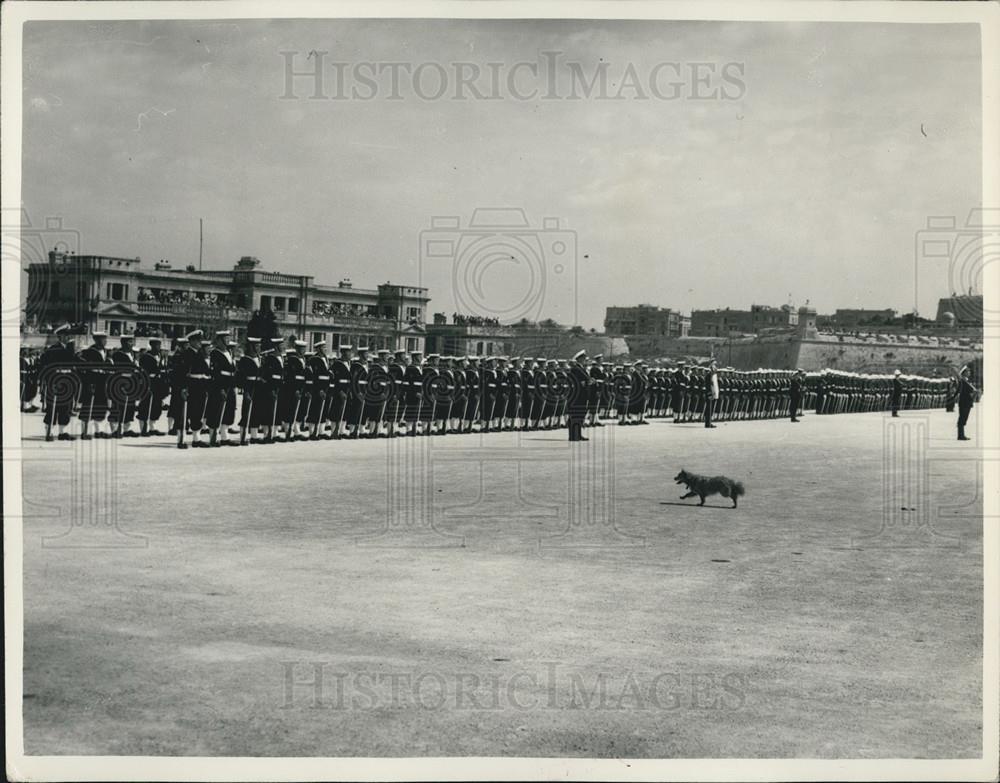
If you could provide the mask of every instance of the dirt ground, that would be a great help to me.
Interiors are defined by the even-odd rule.
[[[44,444],[38,414],[24,417],[25,749],[28,754],[298,755],[320,756],[877,757],[956,758],[981,755],[982,601],[982,504],[977,442],[955,443],[953,413],[909,411],[896,421],[876,413],[720,424],[717,430],[654,420],[649,426],[588,430],[590,443],[568,444],[563,431],[177,451],[169,438]],[[737,510],[717,496],[699,509],[671,479],[679,469],[740,478],[748,489]]]

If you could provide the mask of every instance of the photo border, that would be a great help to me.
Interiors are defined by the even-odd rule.
[[[564,758],[320,758],[25,756],[22,725],[23,585],[23,535],[19,524],[4,524],[7,777],[12,779],[105,780],[443,780],[790,780],[996,780],[1000,742],[998,686],[1000,635],[1000,532],[995,522],[1000,512],[1000,462],[984,462],[984,521],[983,757],[979,759],[930,760],[594,759]],[[506,1],[414,0],[403,3],[384,0],[328,2],[301,0],[278,5],[258,0],[167,2],[5,2],[2,9],[0,70],[3,84],[0,126],[2,134],[3,204],[20,204],[21,182],[22,33],[26,20],[118,20],[312,18],[614,19],[756,21],[940,23],[974,23],[981,28],[983,133],[983,205],[1000,205],[1000,105],[997,76],[1000,72],[1000,5],[995,2],[651,2],[647,0]],[[14,384],[16,351],[3,351],[3,445],[4,449],[3,496],[5,520],[21,520],[20,410]],[[1000,444],[1000,359],[996,325],[984,325],[984,396],[977,413],[983,420],[983,449]],[[0,289],[4,311],[20,302],[20,274],[4,267]],[[987,299],[1000,292],[1000,267],[987,265],[982,286]],[[10,324],[3,323],[3,344],[20,337]]]

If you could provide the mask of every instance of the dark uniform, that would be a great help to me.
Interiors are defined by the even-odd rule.
[[[592,382],[589,386],[588,391],[588,412],[590,419],[590,426],[603,426],[599,421],[599,411],[606,381],[606,374],[603,367],[599,362],[595,361],[589,368],[589,376]]]
[[[212,373],[207,352],[204,346],[194,347],[190,345],[184,351],[181,358],[181,367],[183,374],[184,389],[187,394],[187,426],[196,436],[204,426],[208,400],[209,387],[212,379]]]
[[[136,415],[142,424],[142,434],[147,435],[157,435],[161,434],[155,427],[155,422],[159,420],[163,409],[163,402],[170,390],[168,379],[166,375],[166,365],[159,350],[151,347],[150,350],[140,355],[138,360],[139,366],[147,381],[145,395],[139,400]]]
[[[331,376],[333,395],[330,408],[330,416],[334,430],[333,437],[339,440],[348,421],[347,417],[351,395],[351,370],[347,359],[342,356],[331,363]]]
[[[465,410],[463,416],[464,421],[467,422],[467,431],[472,432],[474,423],[478,420],[481,414],[482,384],[479,369],[471,364],[464,369],[465,379],[464,385],[466,396]]]
[[[93,345],[81,352],[79,358],[82,384],[79,417],[83,423],[104,421],[108,412],[107,381],[112,369],[112,361],[106,350]],[[110,435],[94,431],[97,437],[110,437]],[[91,437],[85,432],[83,438]]]
[[[511,428],[516,427],[518,419],[522,417],[521,409],[523,400],[522,396],[521,379],[520,371],[516,367],[512,366],[506,370],[506,417],[511,420]]]
[[[176,435],[178,428],[187,426],[182,420],[184,414],[184,396],[182,392],[185,386],[182,364],[183,355],[186,348],[186,339],[182,342],[178,340],[176,349],[168,358],[166,364],[166,375],[169,386],[170,398],[167,410],[167,415],[170,425],[167,435]]]
[[[279,396],[279,417],[286,427],[286,440],[292,440],[295,436],[296,426],[304,412],[305,403],[303,396],[305,389],[306,373],[304,357],[294,352],[288,352],[285,356],[282,384]]]
[[[44,410],[43,420],[46,426],[46,440],[51,439],[51,427],[55,425],[61,428],[69,425],[74,404],[80,392],[81,381],[75,369],[77,358],[69,345],[56,342],[42,353],[38,363],[44,399]],[[60,433],[59,440],[69,440],[73,437]]]
[[[797,372],[790,380],[789,395],[790,401],[789,405],[790,409],[790,419],[793,423],[798,421],[797,415],[802,403],[802,398],[803,376]]]
[[[236,366],[231,351],[215,346],[209,354],[211,378],[206,416],[209,428],[213,430],[212,445],[218,444],[217,431],[226,429],[236,421]]]
[[[423,399],[421,418],[426,424],[425,434],[432,434],[434,423],[441,414],[442,395],[438,386],[440,374],[439,369],[431,364],[422,366],[422,376],[421,380]]]
[[[312,431],[310,437],[314,439],[319,439],[323,425],[328,419],[331,404],[330,395],[330,382],[332,378],[329,361],[325,355],[317,353],[309,358],[308,367],[312,380],[312,395],[307,422],[311,427]]]
[[[258,410],[258,414],[262,425],[268,427],[268,433],[263,442],[272,444],[277,434],[277,426],[280,419],[280,410],[279,403],[284,383],[284,358],[280,352],[280,347],[276,347],[264,354],[261,363],[260,383],[255,393],[254,408]]]
[[[416,435],[418,424],[422,416],[422,406],[423,400],[422,387],[423,375],[422,368],[419,362],[419,354],[414,354],[412,363],[407,366],[404,371],[405,408],[404,417],[406,421],[412,425],[409,435]]]
[[[892,380],[891,405],[892,416],[897,417],[900,406],[902,402],[903,392],[903,384],[899,375],[897,373]]]
[[[39,367],[40,361],[36,363],[35,359],[30,349],[22,348],[20,352],[20,400],[22,412],[33,412],[38,409],[30,404],[38,392],[37,374]]]
[[[370,437],[374,438],[379,437],[386,419],[386,414],[389,410],[394,392],[393,379],[383,357],[378,360],[368,368],[368,399],[366,405],[366,420],[374,425]]]
[[[958,427],[958,440],[970,440],[966,436],[964,431],[976,397],[976,389],[972,384],[967,377],[962,376],[959,380],[958,399],[959,416],[957,425]]]
[[[146,386],[134,353],[130,348],[123,347],[114,351],[111,356],[115,369],[108,379],[108,392],[110,405],[109,420],[113,425],[115,438],[123,434],[128,437],[137,437],[138,433],[131,432],[130,427],[135,418],[137,403],[145,394]]]
[[[350,395],[348,400],[346,417],[349,425],[355,427],[351,437],[360,438],[362,428],[365,426],[365,405],[368,392],[368,378],[369,372],[366,364],[361,358],[355,357],[350,366]]]
[[[572,364],[569,371],[570,376],[567,405],[568,419],[569,441],[586,441],[582,434],[582,428],[587,415],[590,401],[590,393],[594,383],[589,372],[579,361],[577,357],[573,357],[578,360]]]
[[[387,407],[387,416],[391,422],[390,429],[390,434],[396,434],[396,428],[404,414],[406,398],[406,386],[405,377],[406,367],[405,362],[401,355],[397,355],[395,359],[387,368],[391,381],[393,390],[390,403]]]
[[[266,385],[261,377],[261,357],[257,355],[244,354],[236,361],[236,374],[235,379],[237,386],[242,390],[240,418],[241,437],[240,444],[247,445],[253,442],[253,430],[264,424],[270,424],[262,417],[262,408],[266,410],[266,403],[258,406],[257,399],[263,400],[266,392]]]

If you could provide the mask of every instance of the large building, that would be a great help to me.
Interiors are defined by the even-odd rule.
[[[725,337],[741,335],[760,334],[773,329],[787,329],[798,324],[798,311],[789,305],[777,307],[753,304],[750,310],[734,310],[729,308],[710,310],[692,310],[690,332],[691,336],[706,337]]]
[[[282,336],[292,334],[309,341],[326,340],[330,349],[342,344],[367,344],[372,348],[424,350],[424,324],[428,295],[427,288],[386,283],[374,289],[355,288],[347,279],[333,286],[316,284],[312,276],[263,271],[257,258],[244,257],[230,270],[175,269],[161,261],[148,270],[139,258],[122,258],[49,252],[49,262],[29,264],[25,317],[29,324],[40,328],[69,320],[86,332],[102,329],[113,335],[176,337],[196,328],[228,328],[240,339],[254,311],[271,312]]]
[[[621,307],[615,306],[606,308],[606,316],[604,322],[606,334],[614,336],[657,336],[686,337],[691,324],[691,319],[677,311],[667,308],[662,308],[647,304],[641,304],[633,306]]]

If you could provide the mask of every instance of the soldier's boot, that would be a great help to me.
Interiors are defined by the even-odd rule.
[[[50,442],[56,440],[52,434],[52,427],[51,423],[47,423],[45,427],[45,441]]]
[[[965,436],[964,426],[960,425],[958,427],[958,436],[957,440],[962,441],[967,441],[971,439]]]
[[[218,438],[218,429],[212,428],[210,431],[210,438],[209,445],[212,447],[219,447],[220,445]]]

